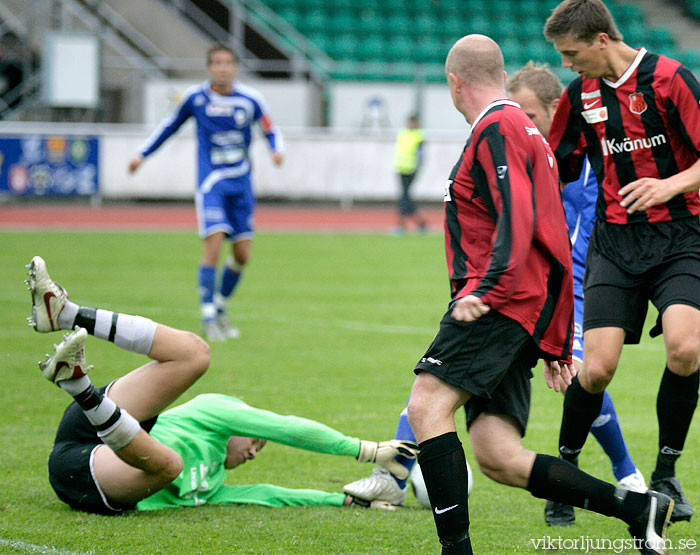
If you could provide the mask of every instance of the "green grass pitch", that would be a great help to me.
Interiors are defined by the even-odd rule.
[[[23,284],[24,266],[35,253],[45,257],[51,275],[81,304],[140,314],[173,326],[199,332],[195,279],[201,244],[193,233],[83,233],[43,232],[2,232],[0,256],[0,352],[2,384],[0,388],[0,553],[111,554],[369,554],[438,553],[439,548],[431,515],[409,495],[405,508],[392,512],[327,507],[273,509],[249,506],[209,507],[131,514],[114,518],[75,513],[58,501],[47,482],[46,461],[58,419],[70,399],[41,377],[36,364],[61,336],[36,333],[23,322],[30,312],[30,297]],[[254,406],[317,419],[350,435],[379,440],[391,438],[413,381],[412,367],[430,343],[447,304],[449,291],[441,235],[394,237],[376,234],[260,234],[255,239],[252,261],[232,304],[231,315],[242,331],[242,339],[212,346],[211,369],[181,400],[206,391],[238,395]],[[621,543],[629,537],[623,523],[579,510],[575,527],[549,530],[543,522],[543,502],[522,491],[495,484],[478,472],[461,418],[457,425],[476,478],[470,504],[474,553],[496,555],[543,553],[533,543],[548,537],[566,548],[563,553],[633,553]],[[640,346],[627,347],[611,390],[634,460],[648,479],[653,466],[657,440],[655,397],[664,363],[663,342],[646,338]],[[266,482],[293,487],[341,491],[343,484],[368,474],[372,468],[349,459],[310,453],[269,444],[256,460],[229,474],[230,483]],[[555,453],[562,397],[546,389],[539,368],[533,380],[533,406],[525,445],[540,452]],[[88,361],[94,364],[93,381],[100,385],[139,365],[143,358],[91,337],[87,345]],[[700,417],[696,417],[677,470],[688,496],[700,511]],[[700,553],[700,515],[691,522],[672,526],[668,533],[676,554]],[[590,439],[582,457],[582,468],[612,481],[609,463],[595,441]],[[572,547],[574,541],[611,542],[605,549]]]

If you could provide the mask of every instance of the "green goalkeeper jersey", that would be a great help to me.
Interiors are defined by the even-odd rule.
[[[202,394],[184,404],[162,413],[150,433],[156,439],[179,453],[184,462],[184,467],[177,479],[164,489],[138,503],[138,510],[150,510],[179,506],[196,506],[206,504],[221,504],[250,503],[268,506],[305,505],[327,505],[342,506],[345,498],[344,493],[329,493],[316,490],[291,489],[265,484],[237,486],[224,484],[226,478],[225,459],[228,439],[232,436],[259,438],[295,447],[322,453],[357,457],[360,447],[360,440],[346,436],[335,430],[317,422],[294,416],[284,416],[252,407],[238,399],[223,394]]]

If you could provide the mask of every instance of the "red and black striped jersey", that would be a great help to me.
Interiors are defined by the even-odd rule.
[[[619,204],[622,199],[618,192],[621,187],[641,177],[667,178],[688,168],[700,158],[700,84],[689,70],[674,60],[640,49],[634,61],[618,81],[612,82],[604,78],[590,79],[578,77],[566,87],[556,111],[548,138],[556,156],[563,182],[577,179],[586,153],[598,179],[599,192],[596,210],[598,219],[618,224],[670,221],[700,215],[700,199],[697,191],[677,195],[664,204],[655,205],[646,211],[630,214]]]
[[[550,147],[532,122],[514,101],[502,100],[490,104],[475,120],[462,155],[452,171],[445,193],[445,245],[453,300],[473,293],[492,309],[519,322],[533,338],[547,359],[569,360],[573,315],[573,289],[571,251],[560,191],[556,162]]]

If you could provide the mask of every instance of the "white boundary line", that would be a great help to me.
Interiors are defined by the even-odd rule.
[[[62,549],[46,545],[38,545],[25,542],[21,540],[9,540],[11,539],[0,538],[0,546],[4,546],[29,553],[52,555],[91,555],[95,553],[92,551],[84,552],[80,552]]]

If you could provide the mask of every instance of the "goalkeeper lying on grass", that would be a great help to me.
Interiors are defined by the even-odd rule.
[[[109,515],[136,508],[144,510],[207,504],[251,503],[270,506],[299,505],[368,505],[342,493],[329,493],[313,490],[293,490],[270,485],[225,486],[226,471],[254,458],[268,440],[316,452],[356,457],[359,462],[375,462],[397,473],[408,471],[393,459],[398,454],[416,457],[416,444],[394,440],[378,443],[349,437],[322,424],[294,416],[282,416],[250,406],[228,395],[203,394],[180,406],[162,412],[208,370],[209,350],[206,342],[194,334],[158,324],[146,318],[79,306],[69,300],[65,290],[49,278],[44,260],[35,256],[27,266],[34,309],[28,322],[39,332],[72,330],[40,366],[44,376],[75,398],[62,417],[49,459],[49,479],[59,498],[75,509]],[[100,389],[93,386],[86,373],[93,368],[86,365],[84,347],[89,334],[112,342],[121,348],[149,356],[153,360]],[[393,508],[390,504],[373,502],[372,507]]]

